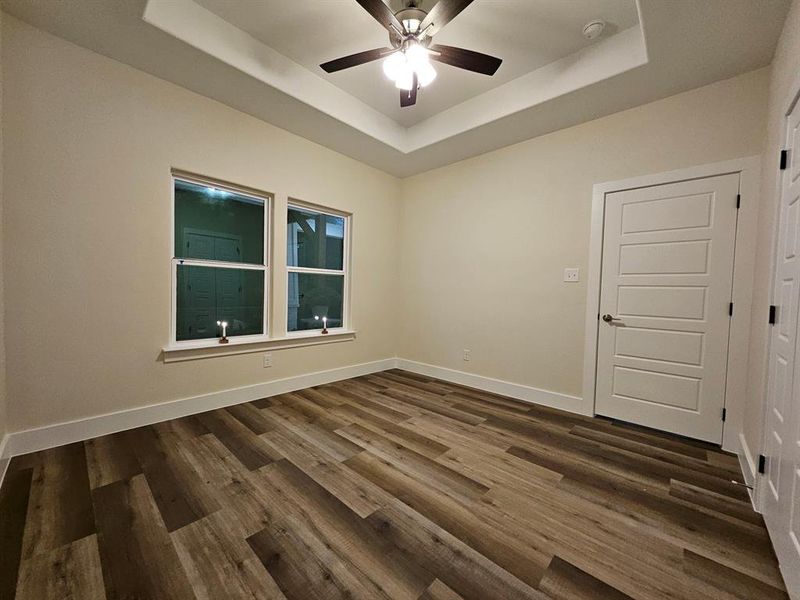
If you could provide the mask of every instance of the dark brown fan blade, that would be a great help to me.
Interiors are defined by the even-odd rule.
[[[428,48],[438,54],[431,54],[430,59],[457,67],[463,69],[487,75],[494,75],[502,63],[501,59],[477,52],[456,47],[433,44]]]
[[[474,0],[439,0],[427,15],[421,24],[419,30],[422,31],[431,24],[432,26],[428,32],[429,37],[433,35],[440,30],[467,7]]]
[[[411,106],[415,104],[417,99],[418,83],[418,79],[415,73],[413,77],[413,82],[412,89],[408,91],[406,90],[401,90],[400,103],[402,107],[406,107]]]
[[[381,0],[356,0],[366,11],[386,29],[391,31],[394,27],[400,33],[404,32],[403,24],[397,18],[389,7]]]
[[[337,59],[321,64],[320,67],[328,73],[331,73],[363,64],[377,60],[395,51],[391,48],[386,47],[369,50],[358,53]]]

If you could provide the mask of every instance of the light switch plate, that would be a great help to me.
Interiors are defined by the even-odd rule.
[[[563,282],[579,282],[579,268],[565,268],[564,271]]]

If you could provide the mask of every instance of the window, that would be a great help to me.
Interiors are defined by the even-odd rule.
[[[349,217],[320,209],[290,204],[287,211],[287,245],[288,301],[287,332],[317,329],[322,329],[324,319],[329,329],[346,327],[347,301],[347,246]]]
[[[234,188],[228,185],[189,176],[174,175],[174,197],[173,320],[174,342],[219,338],[223,332],[217,322],[226,321],[228,337],[267,335],[265,283],[267,279],[267,222],[269,196]]]

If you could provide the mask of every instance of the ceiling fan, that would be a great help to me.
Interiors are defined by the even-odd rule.
[[[395,13],[381,0],[356,0],[372,17],[388,30],[391,47],[376,48],[323,63],[319,66],[328,74],[384,58],[383,68],[386,75],[394,82],[401,94],[400,103],[402,108],[416,104],[418,88],[428,86],[436,77],[436,71],[431,64],[431,60],[490,76],[494,74],[502,63],[502,59],[466,49],[432,43],[432,37],[468,6],[474,0],[439,0],[429,12],[418,7],[418,0],[410,0],[408,6]]]

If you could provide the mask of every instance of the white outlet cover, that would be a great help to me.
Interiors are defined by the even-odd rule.
[[[563,282],[579,282],[579,268],[565,268],[564,271]]]

